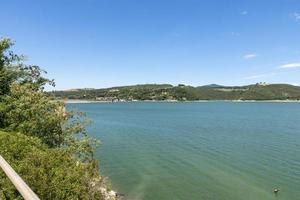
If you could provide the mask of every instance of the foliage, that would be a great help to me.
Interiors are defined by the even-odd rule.
[[[64,138],[62,129],[61,122],[63,122],[65,117],[63,113],[58,110],[59,106],[57,102],[50,102],[41,92],[33,91],[30,84],[26,84],[22,85],[18,84],[13,84],[11,87],[11,94],[2,99],[5,106],[2,106],[2,112],[5,113],[4,122],[4,126],[6,130],[14,131],[18,131],[28,135],[39,137],[43,142],[51,147],[56,147],[63,143]]]
[[[21,58],[9,51],[9,49],[13,44],[11,40],[7,39],[2,39],[0,42],[0,95],[4,95],[9,93],[10,84],[18,77],[18,65],[17,63]]]
[[[103,183],[101,178],[98,174],[96,162],[84,163],[77,160],[73,157],[64,149],[50,149],[39,140],[39,138],[26,136],[18,133],[6,133],[0,131],[0,153],[6,160],[40,198],[41,199],[102,199],[99,189]],[[22,199],[12,184],[2,171],[0,171],[0,199]]]
[[[73,111],[69,112],[65,111],[63,102],[53,101],[44,93],[44,86],[47,84],[54,86],[54,81],[44,77],[45,71],[41,70],[38,66],[24,64],[24,56],[20,56],[13,53],[10,49],[13,43],[10,39],[0,39],[0,128],[7,133],[0,132],[0,153],[25,180],[40,197],[42,199],[101,199],[101,192],[98,187],[103,187],[102,179],[99,174],[99,170],[97,162],[93,158],[93,150],[98,142],[90,137],[88,135],[85,128],[88,123],[83,114]],[[20,198],[18,193],[0,170],[0,199],[13,199]]]
[[[25,60],[25,56],[14,54],[10,49],[14,44],[9,38],[5,38],[0,40],[0,94],[1,96],[9,94],[11,84],[15,82],[22,84],[30,83],[32,89],[37,91],[38,90],[43,90],[43,85],[48,84],[54,86],[54,81],[43,77],[41,73],[46,73],[45,71],[41,70],[39,66],[31,65],[26,65],[22,62]]]
[[[12,84],[10,94],[5,97],[3,103],[6,105],[1,107],[1,112],[5,113],[3,122],[5,130],[22,132],[24,134],[40,138],[42,142],[52,148],[57,147],[67,148],[70,152],[75,154],[84,160],[92,159],[93,147],[98,142],[88,136],[85,130],[85,126],[83,116],[73,112],[67,112],[64,110],[64,106],[62,102],[54,101],[49,101],[49,98],[43,93],[32,89],[31,84],[27,83],[25,84]]]
[[[93,148],[97,141],[89,137],[85,130],[85,121],[82,115],[77,115],[73,112],[68,112],[64,110],[64,104],[56,101],[52,101],[44,94],[43,89],[46,84],[54,85],[54,81],[43,77],[44,71],[37,66],[23,64],[23,56],[18,56],[13,53],[9,49],[13,43],[8,39],[2,39],[0,43],[1,50],[0,51],[1,68],[0,79],[5,87],[1,88],[0,114],[1,118],[0,128],[10,131],[17,131],[27,135],[34,136],[40,138],[42,142],[46,144],[51,148],[65,148],[79,158],[85,161],[89,161],[93,159]],[[10,78],[6,78],[8,74],[11,74]]]

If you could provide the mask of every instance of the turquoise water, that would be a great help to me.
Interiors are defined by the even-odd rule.
[[[76,108],[87,113],[88,117],[94,121],[90,131],[93,136],[100,139],[103,143],[96,153],[96,157],[101,160],[100,164],[102,172],[111,179],[114,187],[121,193],[125,193],[127,199],[158,200],[266,200],[300,200],[300,103],[255,103],[203,102],[201,103],[135,103],[69,104],[67,108]],[[281,188],[279,193],[276,197],[271,190],[276,187]]]

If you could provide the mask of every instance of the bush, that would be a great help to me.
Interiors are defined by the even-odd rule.
[[[96,165],[96,162],[84,163],[77,160],[64,149],[51,149],[45,145],[38,138],[22,135],[24,134],[14,133],[0,132],[0,153],[12,167],[41,199],[102,199],[100,189],[104,183],[98,173]],[[0,199],[22,199],[20,195],[5,174],[0,169]]]

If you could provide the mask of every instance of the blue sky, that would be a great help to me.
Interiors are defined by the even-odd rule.
[[[0,20],[0,37],[9,37],[16,41],[14,51],[28,55],[28,63],[40,65],[48,72],[48,76],[56,80],[56,89],[81,88],[85,87],[94,88],[147,83],[166,83],[177,84],[182,83],[196,86],[213,83],[228,85],[242,85],[264,81],[271,83],[285,83],[300,84],[300,0],[165,0],[51,0],[47,1],[19,0],[0,0],[1,5]]]

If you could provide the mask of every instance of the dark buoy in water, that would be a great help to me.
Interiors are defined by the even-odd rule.
[[[276,194],[280,191],[279,188],[276,188],[272,191]]]
[[[124,197],[126,195],[121,193],[116,193],[116,196],[119,197]]]

